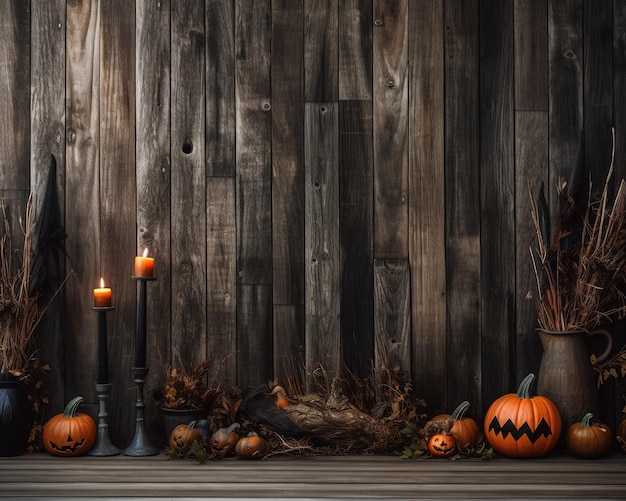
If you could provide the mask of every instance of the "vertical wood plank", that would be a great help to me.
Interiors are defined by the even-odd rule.
[[[225,385],[236,385],[237,357],[236,313],[237,301],[236,276],[236,248],[235,179],[231,177],[207,177],[207,343],[208,353],[213,361],[220,364],[218,372],[219,381]]]
[[[409,37],[409,195],[409,260],[411,276],[412,336],[412,376],[415,393],[427,402],[430,412],[445,412],[447,408],[445,385],[447,371],[446,356],[446,281],[444,155],[444,64],[443,1],[424,0],[409,3],[408,9]]]
[[[270,57],[271,53],[270,36],[271,1],[236,0],[236,64],[235,68],[237,129],[236,151],[237,169],[238,262],[238,273],[240,284],[270,284],[272,280],[271,189],[272,178],[271,167],[271,148]]]
[[[304,98],[306,102],[338,101],[338,93],[339,66],[338,57],[338,0],[304,0],[304,14],[305,18],[304,29]]]
[[[274,362],[273,375],[288,391],[291,384],[293,391],[304,390],[305,386],[305,334],[305,323],[304,304],[273,304],[273,311],[274,340],[273,357]],[[278,330],[282,329],[292,334],[288,336],[280,336]]]
[[[339,63],[338,74],[339,100],[371,100],[373,95],[372,84],[373,67],[372,52],[372,41],[373,13],[372,0],[344,0],[339,4],[338,17],[338,35]]]
[[[0,131],[0,190],[30,190],[29,148],[30,142],[30,117],[29,108],[31,31],[30,26],[30,8],[28,2],[17,0],[8,0],[0,3],[0,57],[0,115],[3,121]],[[24,239],[16,238],[14,243]]]
[[[521,381],[529,372],[537,373],[542,350],[536,330],[537,326],[537,317],[534,299],[537,293],[537,287],[529,248],[536,248],[536,235],[531,215],[531,197],[536,201],[541,183],[546,181],[548,174],[548,115],[546,111],[517,111],[516,116],[516,201],[515,205],[516,229],[515,237],[517,252],[515,260],[517,291],[515,304],[517,315],[516,327],[515,364],[515,381]],[[533,300],[527,297],[528,292],[532,293]]]
[[[172,42],[171,69],[171,206],[172,332],[172,360],[174,364],[195,365],[206,358],[206,228],[205,134],[204,55],[204,0],[195,0],[186,2],[173,2],[171,12],[171,38]]]
[[[41,220],[41,204],[49,170],[52,154],[57,161],[57,192],[62,225],[65,217],[65,52],[66,30],[65,16],[66,6],[65,0],[58,0],[47,2],[31,2],[31,71],[30,92],[31,118],[30,131],[31,190],[37,193],[37,218]],[[64,317],[64,293],[61,293],[42,322],[37,337],[38,349],[45,363],[49,363],[52,368],[44,384],[49,403],[44,420],[61,411],[66,401],[64,391],[65,343],[66,329]],[[60,273],[61,280],[65,275],[65,266],[61,266]],[[62,264],[65,257],[61,255],[59,258]]]
[[[303,113],[303,66],[302,62],[304,38],[302,28],[303,16],[302,3],[288,0],[272,1],[271,94],[272,98],[272,223],[273,285],[273,304],[302,304],[304,300],[304,190]],[[274,333],[288,332],[277,326]]]
[[[68,316],[68,352],[66,368],[66,393],[70,395],[83,395],[87,401],[95,402],[94,390],[96,355],[96,336],[85,336],[84,332],[92,332],[94,320],[91,291],[98,282],[101,258],[100,234],[99,125],[99,49],[100,14],[97,0],[83,0],[68,3],[66,12],[67,26],[66,93],[67,111],[66,186],[66,211],[67,251],[76,273],[66,290],[66,309],[74,313]]]
[[[583,61],[583,87],[585,95],[583,102],[585,149],[586,160],[590,170],[592,179],[592,196],[600,198],[611,161],[612,148],[613,104],[613,71],[612,48],[613,2],[583,2]],[[621,179],[614,177],[612,184],[615,188]]]
[[[266,383],[273,375],[272,342],[271,285],[242,284],[238,286],[238,295],[239,302],[237,318],[238,348],[237,355],[238,385],[244,389]]]
[[[330,377],[339,376],[341,364],[340,303],[341,299],[340,282],[339,212],[338,199],[339,194],[338,149],[338,107],[336,103],[310,103],[305,105],[305,198],[306,204],[305,239],[306,286],[305,309],[306,330],[305,337],[307,389],[313,389],[312,373],[320,364]]]
[[[397,367],[409,374],[411,373],[411,318],[410,295],[410,273],[408,260],[385,259],[381,260],[377,259],[374,266],[374,290],[375,296],[374,303],[375,307],[374,321],[376,352],[375,355],[376,367],[384,366],[392,370]]]
[[[548,110],[548,51],[547,6],[548,0],[514,0],[514,23],[513,28],[514,32],[515,109],[528,111],[535,110]]]
[[[149,285],[147,340],[150,370],[145,388],[146,395],[152,395],[156,389],[161,390],[164,366],[170,362],[171,322],[170,308],[163,308],[172,302],[169,284],[171,283],[170,200],[170,1],[162,0],[156,4],[148,0],[137,0],[136,7],[136,172],[137,223],[136,246],[138,254],[147,247],[151,255],[155,257],[157,282]],[[145,418],[153,439],[162,435],[160,417],[153,405],[146,405]],[[146,402],[151,404],[153,399],[147,398]],[[132,287],[137,290],[134,281]]]
[[[408,62],[408,38],[407,1],[374,0],[374,22],[376,27],[373,38],[374,78],[374,186],[374,247],[375,257],[406,258],[408,254],[408,146],[407,140],[408,122],[407,116],[408,92],[407,74]]]
[[[214,176],[235,176],[235,159],[235,104],[234,73],[235,49],[234,30],[235,0],[206,0],[206,142],[207,146],[206,153],[207,175]]]
[[[615,147],[614,175],[616,179],[626,178],[626,142],[620,138],[625,137],[626,125],[626,116],[620,111],[626,108],[626,3],[617,0],[614,4],[613,37],[613,87],[614,91],[613,102],[613,122],[615,129],[616,142]]]
[[[583,87],[582,0],[568,0],[564,2],[550,1],[548,14],[549,52],[549,109],[550,127],[549,132],[550,144],[550,178],[547,188],[547,195],[550,201],[551,214],[554,214],[556,204],[555,197],[551,195],[560,177],[567,180],[575,164],[581,142],[583,123]]]
[[[135,142],[135,4],[124,0],[101,2],[100,61],[100,133],[101,141],[100,164],[100,230],[101,260],[97,269],[115,291],[116,315],[109,315],[110,372],[113,385],[112,398],[121,403],[110,411],[112,437],[122,444],[130,442],[132,435],[120,436],[119,430],[131,430],[134,416],[126,410],[131,408],[135,396],[126,389],[133,387],[132,362],[131,354],[135,343],[132,336],[128,337],[128,332],[134,332],[136,285],[130,278],[135,252],[135,228],[127,223],[136,218]],[[93,287],[98,286],[98,281],[94,281]]]
[[[485,409],[498,397],[508,392],[517,383],[512,380],[513,352],[515,325],[515,271],[511,264],[515,262],[515,223],[514,212],[515,196],[513,52],[513,0],[489,0],[480,2],[480,26],[489,28],[480,32],[480,117],[481,147],[480,151],[481,173],[481,348],[480,362],[483,373],[481,398]]]
[[[373,234],[373,148],[372,144],[373,122],[373,114],[371,100],[339,101],[339,153],[340,157],[339,186],[339,210],[341,254],[341,331],[343,362],[347,369],[358,375],[365,377],[371,374],[371,363],[374,359],[374,293],[373,266],[374,258],[372,238]]]
[[[480,209],[478,70],[478,1],[454,0],[444,4],[445,27],[445,46],[444,89],[445,157],[446,161],[445,172],[446,256],[448,329],[447,336],[447,367],[456,367],[453,371],[448,370],[447,385],[448,408],[454,408],[460,401],[467,400],[476,411],[481,408],[480,401],[481,370],[480,357]]]

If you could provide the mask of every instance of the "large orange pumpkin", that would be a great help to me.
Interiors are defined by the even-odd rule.
[[[538,457],[548,454],[556,445],[560,436],[562,427],[562,421],[559,411],[553,402],[546,397],[540,396],[530,397],[530,387],[534,379],[534,374],[530,373],[520,384],[516,393],[511,393],[501,396],[492,403],[485,416],[484,425],[484,433],[486,439],[496,452],[508,457],[519,458]]]
[[[48,420],[43,429],[43,444],[45,449],[51,454],[57,456],[79,456],[84,454],[92,448],[95,442],[97,433],[96,423],[90,415],[83,413],[77,413],[77,408],[83,401],[82,396],[77,396],[68,403],[65,408],[63,413],[54,416]]]
[[[592,413],[588,413],[582,418],[581,422],[573,423],[569,428],[566,435],[566,447],[571,454],[580,458],[591,459],[600,457],[606,454],[610,449],[613,443],[613,435],[611,429],[605,424],[596,419],[593,419]]]

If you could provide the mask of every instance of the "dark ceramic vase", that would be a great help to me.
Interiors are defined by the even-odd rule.
[[[0,456],[17,456],[22,454],[26,451],[29,436],[33,421],[32,412],[23,384],[16,378],[9,374],[0,374]]]
[[[162,416],[164,437],[166,445],[168,442],[170,436],[175,427],[182,424],[186,425],[193,421],[197,421],[202,419],[206,419],[207,415],[206,411],[191,409],[179,409],[159,408]]]

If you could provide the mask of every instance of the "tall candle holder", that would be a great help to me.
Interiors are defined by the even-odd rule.
[[[137,309],[137,333],[134,365],[132,369],[137,390],[137,399],[135,403],[136,417],[136,425],[135,434],[131,444],[122,451],[123,455],[139,457],[155,455],[159,453],[159,449],[152,445],[145,430],[143,389],[149,369],[146,363],[146,328],[147,306],[147,282],[155,280],[155,277],[133,276],[133,278],[138,281],[139,287],[139,295]]]
[[[96,442],[87,454],[91,456],[112,456],[121,453],[120,449],[113,445],[109,436],[107,403],[109,400],[112,384],[108,382],[108,355],[107,342],[106,313],[115,309],[114,307],[92,307],[98,314],[98,382],[94,385],[99,403],[98,424]]]

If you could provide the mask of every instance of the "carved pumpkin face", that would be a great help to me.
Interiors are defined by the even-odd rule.
[[[231,455],[234,451],[236,444],[239,439],[239,435],[234,430],[239,427],[239,423],[235,423],[227,428],[220,428],[211,435],[210,442],[210,448],[217,458],[223,458]]]
[[[521,383],[517,392],[504,395],[492,403],[485,416],[484,425],[485,438],[497,452],[505,456],[516,458],[538,457],[549,453],[556,445],[561,434],[562,422],[560,415],[554,403],[546,397],[539,396],[531,397],[529,390],[535,375],[530,373]]]
[[[44,426],[43,435],[43,440],[44,448],[51,454],[57,456],[79,456],[84,454],[92,448],[96,439],[97,430],[95,422],[90,415],[82,413],[77,413],[77,408],[84,399],[79,396],[71,400],[65,408],[63,413],[52,417]]]
[[[187,425],[183,424],[176,426],[172,432],[169,439],[169,444],[172,449],[179,454],[186,454],[191,448],[194,442],[194,441],[201,442],[202,438],[200,432],[195,428],[196,422],[193,421]]]
[[[446,458],[451,456],[455,453],[456,445],[456,440],[452,435],[445,433],[436,433],[431,436],[428,442],[428,450],[433,456]]]

